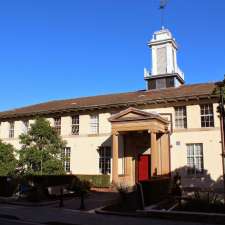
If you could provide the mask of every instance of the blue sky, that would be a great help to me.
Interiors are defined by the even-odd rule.
[[[0,98],[0,111],[8,109],[45,101],[118,92],[123,92],[144,89],[145,85],[143,78],[143,67],[150,68],[150,51],[147,46],[147,42],[152,36],[153,32],[160,28],[159,0],[19,0],[0,1],[0,83],[1,87]],[[179,45],[178,64],[185,73],[186,83],[190,83],[214,81],[222,79],[225,72],[225,0],[170,0],[165,12],[165,26],[171,30]]]

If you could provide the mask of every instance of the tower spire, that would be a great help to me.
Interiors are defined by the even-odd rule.
[[[165,8],[168,2],[168,0],[160,0],[160,4],[159,9],[161,12],[161,28],[164,29],[164,14]]]

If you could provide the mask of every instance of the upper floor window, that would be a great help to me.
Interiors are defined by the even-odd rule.
[[[23,132],[26,133],[28,132],[29,126],[29,120],[24,120],[23,123]]]
[[[72,135],[79,135],[79,115],[74,115],[76,116],[72,116]]]
[[[97,115],[91,115],[90,118],[90,130],[91,134],[98,134],[99,132],[99,116]]]
[[[203,173],[204,168],[203,163],[203,145],[201,144],[187,144],[187,157],[188,173],[191,174],[196,174]]]
[[[186,106],[177,106],[179,107],[175,107],[175,127],[178,128],[187,128],[187,119],[186,110]]]
[[[213,105],[211,104],[202,104],[204,105],[200,105],[201,115],[201,127],[214,127],[214,122],[213,109]]]
[[[105,174],[110,174],[111,170],[111,147],[100,147],[99,150],[99,167],[100,173]]]
[[[55,118],[54,119],[54,127],[58,135],[62,134],[61,133],[61,117],[57,117]]]
[[[9,138],[14,138],[14,121],[10,121],[12,122],[9,122]]]
[[[70,168],[70,162],[71,152],[71,148],[69,147],[65,147],[62,151],[62,157],[61,155],[63,162],[64,168],[66,172],[70,172],[71,171]]]

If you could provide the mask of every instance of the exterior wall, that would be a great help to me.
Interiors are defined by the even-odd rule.
[[[202,143],[203,145],[204,168],[208,174],[207,178],[216,181],[222,174],[221,144],[220,127],[220,123],[218,115],[216,111],[217,104],[213,104],[214,112],[214,119],[215,127],[211,128],[201,128],[200,117],[200,105],[191,105],[187,106],[187,128],[183,129],[178,129],[174,128],[175,120],[175,112],[173,107],[150,109],[145,107],[144,111],[171,114],[172,116],[173,131],[171,135],[170,143],[171,151],[171,170],[173,171],[184,168],[187,164],[187,148],[186,144],[195,143]],[[99,134],[95,135],[90,135],[90,114],[80,114],[80,131],[79,135],[71,135],[71,116],[61,116],[61,132],[62,136],[67,142],[67,146],[71,148],[71,172],[75,174],[99,174],[99,159],[98,148],[101,146],[111,146],[111,125],[108,119],[112,114],[109,112],[99,112]],[[5,142],[13,144],[16,148],[20,148],[19,140],[18,137],[22,130],[22,121],[15,121],[15,138],[9,139],[8,135],[9,126],[9,122],[1,122],[0,131],[0,138]],[[123,145],[123,140],[119,140],[119,145],[119,174],[124,174]],[[193,176],[191,177],[183,173],[184,180],[193,180]],[[49,117],[48,119],[53,126],[53,119]],[[200,175],[199,180],[204,179]],[[30,120],[30,125],[34,120]]]
[[[187,148],[186,144],[195,143],[202,143],[203,145],[204,170],[205,170],[203,175],[199,175],[193,176],[200,182],[206,182],[204,181],[210,182],[210,180],[214,181],[218,181],[222,174],[222,167],[220,135],[220,131],[217,129],[211,129],[213,130],[204,131],[198,132],[200,131],[193,131],[175,132],[171,137],[171,168],[172,172],[178,170],[182,175],[185,185],[194,185],[192,181],[193,175],[187,175],[187,167],[186,169],[187,161]]]

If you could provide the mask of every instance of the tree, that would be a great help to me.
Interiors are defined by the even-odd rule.
[[[219,113],[221,129],[221,135],[222,153],[221,155],[222,157],[223,176],[224,192],[225,193],[225,110],[224,106],[225,100],[225,77],[224,75],[224,80],[216,83],[216,87],[213,93],[219,96],[219,104],[217,108],[218,113]],[[225,194],[224,195],[224,202],[225,200]]]
[[[31,124],[31,128],[28,130],[27,134],[20,135],[20,142],[22,145],[21,149],[18,151],[20,158],[19,163],[22,168],[22,173],[29,174],[53,175],[60,174],[64,174],[64,168],[63,163],[64,159],[61,157],[62,149],[66,146],[66,142],[62,140],[55,130],[46,119],[42,118],[37,118],[33,124]]]
[[[14,155],[15,151],[14,147],[10,144],[7,144],[3,143],[0,139],[0,176],[9,176],[15,174],[17,163],[17,161]]]
[[[219,97],[219,104],[217,108],[217,110],[220,116],[222,130],[223,138],[222,136],[223,140],[224,143],[225,138],[224,132],[225,130],[225,110],[224,106],[225,102],[225,77],[224,75],[224,80],[216,83],[216,88],[214,90],[213,94],[218,95]]]

